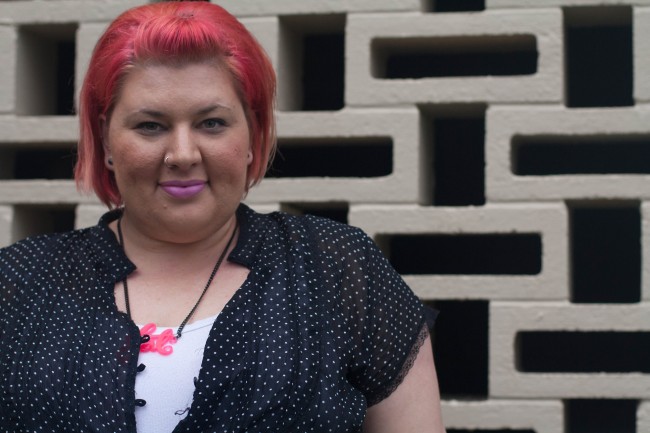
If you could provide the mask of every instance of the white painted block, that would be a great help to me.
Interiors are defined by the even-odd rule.
[[[108,211],[107,207],[103,205],[95,204],[83,204],[77,206],[75,210],[75,229],[79,229],[93,226],[97,224],[102,215]]]
[[[634,98],[637,103],[646,102],[650,102],[650,8],[646,8],[636,7],[633,12],[633,40],[634,82],[633,86],[634,92]],[[650,5],[650,0],[645,3]]]
[[[0,147],[4,144],[19,144],[27,146],[33,145],[42,146],[50,146],[62,143],[76,143],[78,140],[78,119],[74,116],[0,116]]]
[[[528,107],[518,106],[491,106],[486,112],[486,196],[489,201],[497,202],[508,201],[524,201],[528,202],[552,200],[585,199],[644,199],[650,197],[650,175],[640,174],[518,176],[514,174],[511,157],[513,137],[560,136],[569,138],[584,137],[611,137],[637,135],[650,136],[650,107],[581,109],[570,109],[560,106]]]
[[[89,195],[81,194],[76,188],[74,181],[70,180],[7,180],[0,182],[0,204],[59,204],[98,203],[98,199],[93,195]]]
[[[0,25],[0,64],[3,65],[0,69],[0,113],[10,113],[15,111],[16,79],[17,33],[15,28],[7,25]]]
[[[564,433],[563,405],[561,401],[537,401],[533,400],[527,401],[505,400],[469,401],[452,401],[442,401],[443,419],[446,429],[477,430],[481,431],[500,430],[531,430],[537,433]]]
[[[310,14],[338,14],[348,12],[404,11],[421,10],[421,0],[323,0],[311,2],[307,2],[300,0],[287,0],[267,2],[261,2],[257,0],[220,0],[216,3],[237,16],[297,15]]]
[[[2,205],[4,206],[0,206],[0,248],[10,245],[12,242],[12,234],[13,216],[14,214],[12,206]]]
[[[563,72],[562,15],[560,10],[544,10],[530,11],[488,11],[479,13],[447,14],[403,14],[349,15],[346,33],[346,106],[393,105],[412,103],[429,104],[472,102],[515,102],[530,103],[563,101]],[[535,36],[538,55],[537,71],[534,75],[510,76],[454,77],[410,79],[386,79],[373,77],[373,66],[372,45],[376,39],[388,39],[397,44],[406,44],[410,38],[428,41],[444,38],[457,41],[465,37],[515,36],[530,35]]]
[[[576,6],[601,6],[638,5],[650,5],[650,0],[540,0],[486,0],[486,9],[522,9],[545,8]]]
[[[516,364],[517,360],[516,343],[517,333],[523,331],[639,331],[650,332],[650,304],[574,304],[555,302],[505,302],[495,301],[490,304],[489,354],[489,383],[490,397],[497,398],[607,398],[646,399],[650,397],[650,374],[638,373],[534,373],[518,371]]]
[[[144,4],[143,0],[110,0],[92,1],[70,0],[36,0],[34,1],[0,2],[0,22],[22,24],[40,24],[103,21],[111,20],[127,9]]]
[[[650,432],[650,401],[644,401],[640,402],[637,413],[637,422],[636,431],[640,433],[645,433]]]
[[[540,234],[542,242],[542,271],[537,275],[403,275],[404,279],[417,295],[424,299],[568,299],[568,242],[567,213],[563,204],[531,204],[527,205],[490,205],[474,208],[441,208],[410,206],[351,205],[349,215],[350,224],[361,228],[374,238],[386,235],[409,234],[481,234],[502,233]]]

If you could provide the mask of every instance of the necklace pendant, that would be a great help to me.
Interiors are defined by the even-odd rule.
[[[156,352],[163,356],[167,356],[173,353],[173,349],[172,345],[176,343],[177,339],[174,335],[171,329],[167,329],[158,334],[154,334],[157,328],[157,326],[153,323],[149,323],[140,328],[140,334],[142,338],[146,335],[150,337],[149,341],[141,344],[140,349],[141,352]]]

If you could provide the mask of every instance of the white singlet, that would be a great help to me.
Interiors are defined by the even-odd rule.
[[[194,379],[199,375],[205,345],[213,323],[217,316],[213,316],[187,325],[183,330],[181,338],[173,345],[173,353],[165,356],[155,352],[140,352],[138,364],[145,364],[145,369],[137,374],[135,385],[135,398],[147,401],[143,407],[136,407],[135,414],[138,433],[157,433],[172,432],[180,420],[185,418],[191,404],[194,390]],[[178,327],[170,328],[159,327],[154,334],[159,334],[167,329],[171,329],[175,336]]]

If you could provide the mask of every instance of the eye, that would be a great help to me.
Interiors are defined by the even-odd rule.
[[[152,134],[150,133],[155,133],[163,130],[163,128],[161,124],[154,122],[148,121],[146,122],[142,122],[137,125],[136,128],[137,129],[145,133]]]
[[[214,130],[219,129],[225,126],[226,126],[226,122],[224,120],[217,118],[211,118],[203,121],[201,124],[202,127],[210,130]]]

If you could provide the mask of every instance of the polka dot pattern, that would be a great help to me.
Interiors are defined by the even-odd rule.
[[[360,432],[367,407],[390,395],[405,375],[426,335],[424,308],[372,242],[361,230],[318,217],[298,217],[280,213],[261,215],[242,205],[237,213],[241,231],[238,243],[228,259],[251,269],[248,278],[224,308],[210,331],[191,409],[173,432]],[[105,215],[97,227],[28,239],[0,251],[0,426],[2,431],[57,432],[136,432],[134,385],[137,373],[140,338],[137,326],[115,307],[113,285],[135,269],[106,225],[119,216],[116,210]]]

